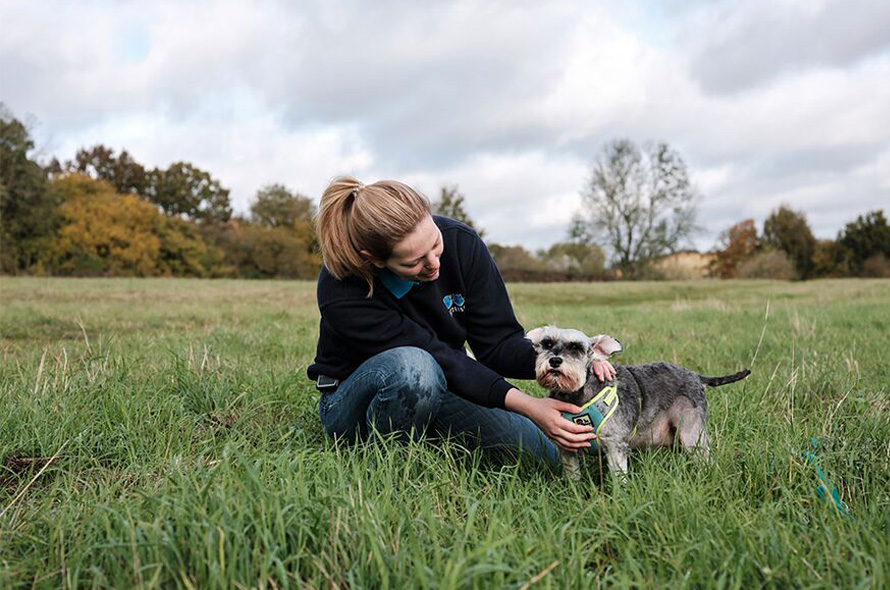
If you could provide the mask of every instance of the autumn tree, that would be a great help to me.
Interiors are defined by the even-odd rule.
[[[48,188],[45,172],[31,156],[35,145],[25,124],[14,117],[4,104],[0,102],[0,273],[15,273],[28,270],[39,262],[40,257],[58,224],[57,202],[52,192]]]
[[[758,239],[756,225],[754,219],[747,219],[732,226],[720,234],[718,241],[718,249],[715,260],[711,263],[711,274],[723,278],[734,278],[738,276],[738,269],[740,264],[751,257],[756,252],[758,245]]]
[[[157,261],[160,250],[160,240],[155,231],[160,215],[155,207],[133,195],[120,195],[108,181],[98,181],[82,175],[73,174],[52,181],[52,188],[62,197],[60,212],[64,220],[54,243],[47,253],[47,264],[58,274],[98,276],[148,276],[157,274]]]
[[[223,256],[205,242],[201,235],[198,227],[192,222],[176,217],[158,215],[156,233],[160,241],[160,247],[156,264],[159,275],[183,277],[202,277],[212,275],[213,271],[213,264]]]
[[[43,260],[47,267],[57,274],[83,276],[204,276],[208,274],[205,264],[208,249],[194,224],[185,220],[164,216],[156,206],[135,196],[118,193],[110,183],[93,179],[79,174],[69,174],[51,181],[51,190],[57,194],[62,202],[59,209],[63,222],[56,237],[45,253]]]
[[[782,205],[768,216],[764,223],[763,238],[764,245],[784,252],[788,255],[792,262],[799,278],[804,279],[811,278],[813,271],[813,256],[815,249],[816,241],[807,221],[804,213],[794,211],[786,205]]]
[[[480,237],[484,237],[485,233],[484,229],[479,228],[471,218],[465,207],[465,195],[460,193],[457,186],[442,186],[440,189],[439,198],[431,204],[433,213],[454,219],[462,222],[472,228],[478,233]]]
[[[665,143],[647,145],[641,148],[627,139],[614,141],[607,145],[594,163],[590,179],[582,193],[583,202],[580,222],[592,239],[602,240],[610,248],[616,267],[629,277],[637,276],[642,267],[654,258],[677,250],[683,241],[695,231],[696,193],[690,181],[686,165],[680,155]]]

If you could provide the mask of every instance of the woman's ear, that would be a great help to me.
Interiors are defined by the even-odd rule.
[[[385,262],[374,256],[367,250],[364,249],[359,251],[360,256],[365,260],[377,268],[381,269],[385,267]]]

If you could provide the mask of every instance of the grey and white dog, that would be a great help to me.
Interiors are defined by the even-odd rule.
[[[706,377],[679,366],[662,362],[634,365],[616,365],[618,402],[609,419],[603,422],[596,441],[604,452],[610,472],[617,475],[626,475],[629,451],[633,448],[648,448],[674,445],[676,440],[687,451],[699,450],[705,459],[709,459],[709,443],[706,425],[708,409],[704,385],[715,387],[744,379],[751,372],[746,369],[735,374],[722,377]],[[609,356],[622,350],[620,342],[608,335],[589,337],[577,330],[547,326],[532,330],[526,336],[533,344],[537,353],[536,364],[536,380],[550,392],[550,397],[581,406],[592,400],[606,384],[599,383],[592,371],[592,361],[606,361]],[[562,461],[566,474],[573,479],[580,479],[580,460],[578,452],[562,451]],[[616,402],[606,403],[607,397],[593,403],[604,416]]]

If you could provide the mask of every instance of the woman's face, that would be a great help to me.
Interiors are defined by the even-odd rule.
[[[413,281],[427,282],[436,280],[439,276],[440,260],[444,247],[441,233],[433,221],[432,216],[427,216],[418,225],[413,232],[406,236],[394,246],[392,254],[386,261],[371,260],[379,268],[386,268],[401,278]]]

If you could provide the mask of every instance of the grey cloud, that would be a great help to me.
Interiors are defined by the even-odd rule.
[[[853,3],[833,0],[821,4],[808,2],[793,4],[762,0],[758,2],[727,2],[715,8],[708,7],[687,33],[693,39],[702,39],[692,56],[691,71],[707,91],[720,94],[737,92],[767,83],[789,72],[816,66],[845,67],[869,56],[890,50],[890,4],[884,0],[868,0]]]
[[[559,31],[568,30],[578,11],[567,9],[558,4],[530,11],[510,3],[481,4],[468,11],[466,5],[451,5],[430,13],[423,4],[383,3],[375,6],[374,15],[355,14],[336,29],[317,24],[301,42],[301,46],[317,48],[312,60],[296,60],[275,91],[275,102],[288,97],[284,120],[293,126],[320,119],[329,122],[358,122],[381,161],[398,167],[451,165],[464,154],[509,146],[518,149],[544,140],[548,131],[532,109],[561,75],[559,59],[565,48]]]
[[[162,0],[148,5],[91,3],[73,10],[63,19],[45,20],[65,2],[32,3],[20,0],[17,18],[33,15],[18,43],[0,39],[1,95],[18,114],[35,113],[52,132],[104,141],[98,131],[139,119],[164,123],[133,142],[158,158],[181,158],[213,163],[212,171],[223,176],[234,167],[241,186],[289,170],[287,158],[310,160],[290,182],[322,186],[332,167],[391,177],[423,176],[458,183],[467,195],[473,216],[489,228],[492,241],[543,246],[563,238],[567,226],[531,227],[542,195],[581,191],[589,165],[605,143],[617,137],[669,141],[693,168],[732,169],[732,184],[703,197],[700,221],[708,230],[696,242],[709,248],[718,232],[744,217],[764,217],[776,196],[803,186],[828,186],[812,207],[821,229],[834,216],[837,226],[848,220],[842,209],[857,206],[850,219],[881,198],[877,180],[843,182],[887,144],[885,113],[887,86],[879,80],[888,68],[872,62],[825,91],[821,79],[805,85],[778,85],[762,93],[723,95],[781,78],[791,71],[806,67],[845,66],[888,48],[890,8],[874,2],[847,7],[835,1],[796,9],[763,1],[727,4],[673,19],[674,27],[688,21],[688,32],[673,49],[651,43],[645,32],[621,30],[629,43],[616,50],[598,28],[598,6],[583,2],[341,2],[219,2],[212,5]],[[566,83],[567,66],[581,38],[603,46],[573,74],[589,84]],[[527,172],[517,183],[515,167],[482,174],[472,161],[486,154],[519,161]],[[125,22],[146,22],[144,47],[118,55]],[[313,129],[343,133],[342,143],[324,148],[314,143]],[[577,101],[549,100],[554,87],[589,95]],[[277,138],[297,136],[307,152],[296,153]],[[549,169],[548,164],[563,159],[582,163],[573,169]],[[263,119],[262,134],[244,134],[256,118]],[[238,141],[262,147],[238,154]],[[555,193],[548,185],[555,176],[565,181]],[[803,191],[795,207],[811,210]],[[814,94],[805,101],[796,94],[801,86]],[[597,94],[599,83],[621,92]],[[693,54],[691,74],[680,57]],[[691,76],[716,95],[704,96]],[[529,151],[542,154],[539,160],[522,160]],[[621,64],[612,71],[595,60]],[[270,169],[270,150],[281,154]],[[118,12],[128,6],[127,21]]]
[[[802,149],[790,149],[784,152],[771,154],[767,157],[756,158],[752,163],[750,175],[754,178],[781,178],[791,182],[797,182],[802,177],[831,177],[846,173],[874,162],[886,147],[886,145],[870,143],[825,147],[814,147]]]
[[[805,176],[792,174],[773,176],[759,174],[756,166],[739,166],[729,184],[706,196],[699,209],[699,219],[704,231],[694,238],[699,249],[713,248],[719,234],[734,224],[748,218],[754,218],[760,232],[764,219],[783,203],[804,212],[817,239],[835,238],[838,232],[847,223],[868,211],[880,208],[889,201],[887,185],[875,174],[853,173],[851,169],[818,175]]]

